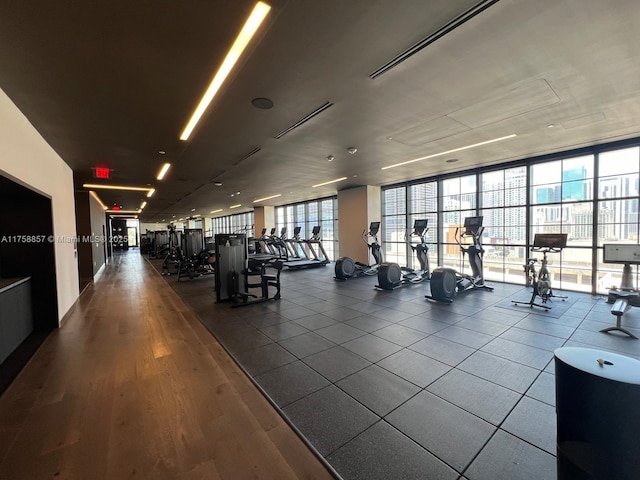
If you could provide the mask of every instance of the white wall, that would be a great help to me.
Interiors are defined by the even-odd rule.
[[[44,140],[0,88],[0,173],[18,183],[51,199],[53,213],[53,231],[55,236],[72,238],[76,236],[73,173],[71,169]],[[59,322],[71,307],[79,295],[79,285],[77,260],[72,242],[56,242],[54,246],[56,269],[56,278]]]

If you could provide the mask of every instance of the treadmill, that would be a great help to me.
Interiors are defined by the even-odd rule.
[[[306,259],[295,260],[284,262],[283,265],[291,269],[310,268],[324,266],[330,263],[330,261],[322,244],[320,236],[320,226],[313,226],[312,235],[310,239],[299,241],[308,247],[308,249],[312,256]]]

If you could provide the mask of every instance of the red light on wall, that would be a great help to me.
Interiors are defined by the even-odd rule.
[[[113,210],[117,211],[121,209],[121,207],[117,205],[115,205],[112,207],[112,211]]]
[[[94,177],[96,178],[105,179],[109,179],[110,177],[110,170],[109,168],[101,167],[96,167],[94,170]]]

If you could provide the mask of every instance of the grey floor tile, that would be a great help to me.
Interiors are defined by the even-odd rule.
[[[340,322],[343,322],[363,315],[363,313],[356,310],[353,310],[347,307],[338,307],[340,308],[335,308],[331,310],[325,311],[324,310],[323,314]]]
[[[540,449],[509,434],[499,430],[465,472],[465,476],[470,480],[556,480],[556,458]]]
[[[357,317],[344,322],[346,324],[354,327],[366,332],[371,333],[380,329],[388,326],[394,324],[392,323],[370,315],[362,315],[364,316]]]
[[[384,421],[380,421],[362,433],[328,457],[328,461],[345,480],[412,480],[428,478],[430,480],[455,480],[459,477],[456,472],[417,444]]]
[[[336,385],[380,416],[384,416],[420,391],[419,387],[376,365],[371,365],[337,382]]]
[[[337,344],[341,344],[359,337],[365,335],[366,332],[342,323],[338,323],[333,325],[322,328],[314,331],[318,334]]]
[[[341,345],[346,348],[372,362],[376,362],[400,350],[402,347],[370,334],[366,335],[345,343]]]
[[[448,402],[428,392],[424,391],[395,410],[384,419],[435,455],[457,471],[462,472],[487,442],[495,430],[494,426]]]
[[[321,455],[327,456],[375,423],[379,418],[359,403],[337,388],[332,385],[315,392],[283,408],[284,412],[304,435],[311,442]]]
[[[337,321],[319,313],[294,320],[296,321],[294,322],[310,330],[314,330],[338,323]]]
[[[438,360],[451,366],[455,366],[474,353],[475,349],[434,336],[430,336],[410,346],[410,349],[422,354]]]
[[[306,307],[316,313],[322,313],[336,309],[336,304],[330,302],[325,300],[321,300],[321,301],[311,304],[306,305]]]
[[[489,381],[523,394],[532,384],[540,372],[536,369],[493,355],[480,351],[478,351],[462,362],[458,367],[459,369],[472,374]]]
[[[404,320],[401,320],[398,324],[423,332],[427,334],[432,334],[449,327],[451,325],[444,322],[421,316],[414,316]]]
[[[291,320],[295,320],[307,316],[312,315],[316,312],[306,307],[296,305],[295,307],[283,310],[279,312],[284,318]]]
[[[556,398],[555,395],[555,375],[543,371],[540,375],[526,392],[527,396],[548,404],[555,407]]]
[[[426,388],[428,391],[497,426],[506,418],[521,397],[518,393],[457,369],[453,369]]]
[[[284,322],[288,322],[289,320],[274,312],[270,312],[268,313],[259,315],[254,317],[246,318],[245,321],[250,324],[259,329],[273,325],[279,324]]]
[[[500,428],[546,451],[552,455],[556,453],[556,438],[557,432],[555,407],[531,398],[525,396],[516,406]]]
[[[292,321],[286,321],[286,322],[262,328],[259,330],[274,341],[279,341],[309,332],[309,330]]]
[[[561,347],[564,343],[565,339],[554,336],[525,329],[521,329],[516,326],[512,328],[500,335],[500,338],[512,341],[526,345],[546,350],[553,352],[557,348]]]
[[[298,357],[301,358],[335,346],[336,344],[312,332],[303,334],[280,341],[279,344]]]
[[[510,326],[484,319],[479,319],[474,316],[472,317],[466,318],[457,323],[456,326],[483,333],[488,335],[497,336],[510,328]]]
[[[369,302],[363,301],[359,301],[361,302],[357,302],[349,304],[349,308],[358,311],[362,313],[369,314],[379,311],[386,307]]]
[[[398,311],[391,308],[383,308],[383,309],[372,312],[371,316],[393,323],[396,323],[405,320],[414,316],[414,314],[405,312]]]
[[[459,343],[475,349],[479,348],[491,341],[494,337],[491,335],[484,334],[479,332],[458,327],[459,326],[455,325],[434,333],[434,336],[444,338],[453,342]]]
[[[244,368],[248,371],[250,375],[255,376],[281,366],[294,362],[297,358],[279,345],[275,343],[272,343],[253,349],[237,353],[236,358]]]
[[[496,338],[481,348],[482,351],[511,360],[518,363],[535,368],[542,371],[553,358],[553,352],[511,341],[500,338]]]
[[[308,365],[332,382],[335,382],[364,368],[372,364],[371,362],[345,348],[338,346],[334,347],[306,357],[302,360]]]
[[[329,385],[328,381],[305,364],[300,361],[285,365],[255,377],[256,382],[264,389],[271,399],[281,408],[287,405]]]
[[[420,387],[424,388],[451,369],[452,367],[436,360],[408,349],[404,349],[378,362],[378,365],[407,380]]]
[[[396,344],[406,347],[426,337],[428,334],[397,324],[393,324],[393,325],[377,330],[372,334]]]

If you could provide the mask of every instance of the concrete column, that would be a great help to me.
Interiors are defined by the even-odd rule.
[[[276,226],[275,223],[275,207],[271,206],[264,206],[258,207],[254,207],[254,233],[256,237],[259,237],[261,233],[263,228],[267,228],[267,233],[269,233],[270,229]]]
[[[338,192],[338,217],[339,239],[339,255],[351,257],[354,261],[358,261],[368,264],[373,261],[370,257],[367,246],[362,240],[362,232],[369,229],[370,221],[381,221],[381,188],[374,186],[361,186]]]

